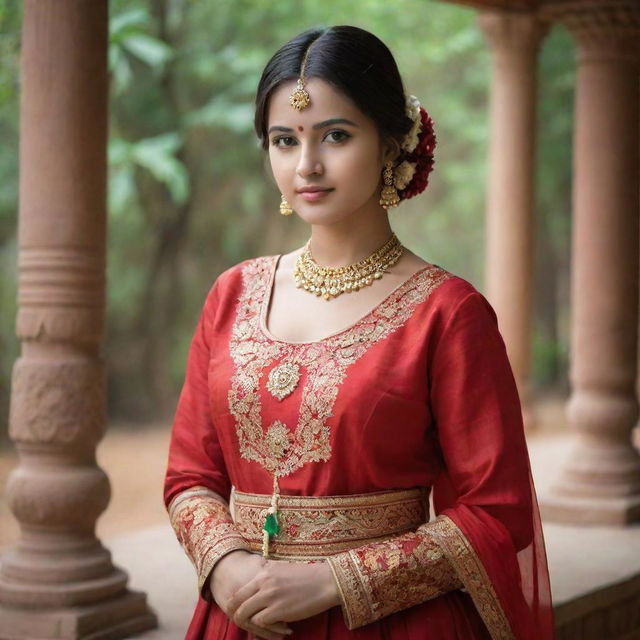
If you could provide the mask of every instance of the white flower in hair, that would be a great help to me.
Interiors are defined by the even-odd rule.
[[[405,160],[398,165],[394,170],[395,183],[396,189],[401,190],[406,188],[413,178],[417,164],[418,163],[412,163]]]
[[[420,103],[415,95],[408,95],[406,98],[406,115],[413,121],[413,125],[411,129],[404,138],[401,146],[404,151],[411,153],[416,147],[419,141],[419,134],[421,130],[421,124]]]

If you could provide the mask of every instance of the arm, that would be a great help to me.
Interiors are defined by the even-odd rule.
[[[440,546],[434,533],[440,522],[423,524],[417,530],[389,540],[367,545],[329,557],[328,561],[338,585],[343,613],[347,627],[351,630],[401,610],[463,586],[447,557]]]
[[[209,293],[195,330],[188,353],[184,383],[179,399],[172,428],[168,462],[164,485],[164,501],[177,538],[196,569],[199,593],[204,599],[211,600],[209,578],[216,563],[225,555],[237,549],[248,550],[248,546],[235,527],[228,508],[228,501],[231,485],[209,409],[209,396],[207,375],[210,349],[209,338],[213,312],[217,304],[218,286],[217,281]]]
[[[196,568],[199,594],[205,599],[211,600],[210,577],[217,562],[228,553],[238,550],[249,550],[248,546],[236,528],[226,503],[220,495],[205,487],[195,487],[179,493],[169,506],[168,510],[171,524],[181,545]]]
[[[465,294],[445,321],[430,360],[430,400],[444,467],[434,489],[434,503],[438,518],[403,536],[364,546],[333,556],[329,560],[342,595],[342,606],[346,624],[352,629],[456,589],[464,588],[470,593],[494,637],[513,637],[481,558],[491,556],[501,559],[503,573],[510,576],[512,589],[520,584],[514,550],[526,546],[531,535],[531,505],[527,472],[528,466],[518,394],[494,312],[483,296],[474,290]]]

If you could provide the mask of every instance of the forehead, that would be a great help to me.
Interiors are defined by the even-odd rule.
[[[341,117],[347,118],[362,125],[369,119],[350,99],[327,82],[317,78],[311,78],[305,81],[305,88],[310,95],[311,105],[300,111],[290,105],[289,98],[296,86],[296,80],[284,83],[277,88],[270,97],[267,119],[268,125],[299,126],[309,126],[314,123],[330,118]]]

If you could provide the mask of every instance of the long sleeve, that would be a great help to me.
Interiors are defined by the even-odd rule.
[[[531,541],[531,507],[527,452],[524,438],[520,405],[515,383],[493,309],[479,291],[467,291],[443,323],[430,360],[429,383],[430,403],[444,468],[434,488],[434,501],[437,518],[402,536],[364,546],[332,556],[329,560],[342,596],[342,608],[347,626],[352,629],[456,589],[464,589],[470,593],[493,638],[515,638],[491,580],[499,572],[506,585],[517,591],[520,583],[515,552]],[[515,605],[519,613],[523,611],[522,600]],[[493,564],[490,573],[484,565],[487,561]]]
[[[217,561],[226,554],[237,549],[248,549],[246,542],[234,525],[228,506],[231,485],[209,408],[208,369],[210,350],[210,331],[218,293],[216,283],[210,291],[200,316],[189,348],[184,382],[173,421],[167,468],[164,485],[164,502],[177,538],[196,569],[200,596],[209,600],[208,579]]]
[[[369,544],[329,557],[328,562],[333,571],[340,592],[345,623],[349,629],[354,629],[401,610],[463,586],[447,557],[432,534],[435,528],[440,526],[440,522],[423,524],[415,531],[381,542]]]

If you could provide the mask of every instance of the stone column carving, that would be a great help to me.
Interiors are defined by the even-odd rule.
[[[640,6],[635,0],[606,2],[557,3],[548,13],[565,24],[577,42],[577,79],[574,159],[571,362],[570,375],[572,391],[567,410],[569,423],[574,433],[574,447],[552,491],[542,499],[543,514],[550,520],[590,524],[622,524],[640,520],[640,457],[631,444],[631,433],[639,415],[636,392],[638,319],[639,255],[638,237],[640,152],[638,147],[640,104],[638,77],[640,69]]]
[[[144,594],[127,590],[127,574],[112,565],[110,553],[95,536],[95,521],[107,506],[111,495],[107,475],[96,465],[95,449],[105,429],[105,386],[104,363],[100,351],[103,338],[105,299],[107,73],[108,0],[43,2],[26,0],[23,9],[19,240],[19,278],[17,332],[23,350],[13,369],[9,432],[19,454],[19,466],[11,473],[6,489],[8,503],[22,530],[17,546],[5,553],[0,562],[0,638],[117,639],[156,625],[155,615],[148,608]]]
[[[486,223],[486,276],[487,296],[497,313],[501,332],[504,338],[521,397],[525,429],[531,430],[534,420],[532,413],[529,385],[533,275],[534,198],[537,54],[540,44],[548,30],[548,25],[531,13],[518,13],[498,11],[485,11],[479,14],[479,23],[492,52],[492,74],[490,108],[489,172]]]

